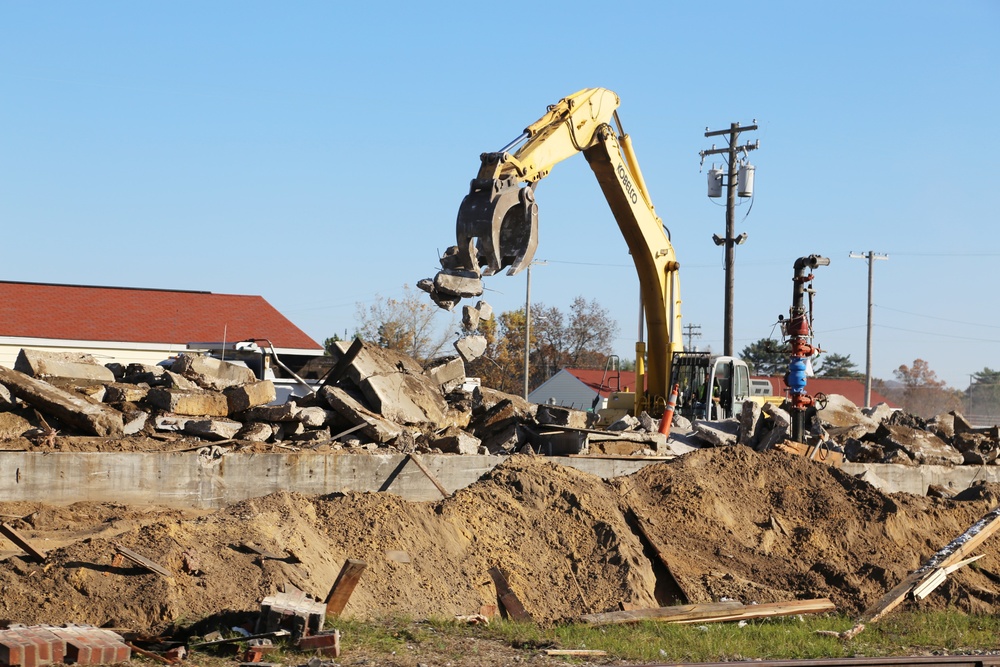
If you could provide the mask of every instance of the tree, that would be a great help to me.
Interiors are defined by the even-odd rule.
[[[824,353],[819,356],[820,362],[819,367],[815,369],[818,377],[833,378],[861,378],[865,375],[856,370],[856,364],[850,360],[850,355],[843,355],[835,353]]]
[[[618,332],[618,324],[610,318],[607,310],[594,300],[588,301],[578,296],[572,303],[568,318],[558,308],[539,304],[532,304],[531,323],[529,389],[534,389],[564,367],[603,369]],[[484,357],[473,362],[467,368],[467,374],[480,376],[484,385],[512,393],[521,393],[524,385],[524,347],[525,313],[521,310],[502,312],[493,323],[480,323],[480,333],[487,337],[487,350]]]
[[[787,371],[790,357],[786,346],[781,342],[768,338],[763,338],[743,348],[739,356],[750,366],[751,374],[767,376],[781,376]]]
[[[413,357],[422,363],[439,356],[452,339],[454,327],[454,320],[447,326],[439,326],[435,316],[442,311],[418,292],[413,292],[408,285],[404,285],[402,299],[388,298],[377,295],[375,301],[367,306],[360,303],[356,304],[357,336],[369,342],[376,343],[382,347],[395,350]]]
[[[924,418],[929,418],[946,411],[960,409],[962,396],[960,392],[947,387],[945,381],[938,379],[935,372],[931,370],[928,363],[921,359],[915,359],[912,366],[902,365],[892,372],[896,380],[902,384],[902,389],[887,389],[886,397],[898,402],[905,411]]]
[[[336,333],[331,337],[329,337],[324,340],[324,356],[334,356],[335,343],[342,340]]]

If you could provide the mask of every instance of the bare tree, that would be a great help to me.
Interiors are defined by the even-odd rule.
[[[408,285],[404,285],[402,298],[387,298],[377,294],[375,301],[367,306],[361,303],[356,304],[357,335],[367,341],[407,354],[422,363],[439,356],[452,339],[455,326],[454,317],[447,324],[434,316],[443,311],[427,301],[422,294],[414,292]]]
[[[929,418],[946,411],[960,409],[962,404],[962,393],[946,386],[946,381],[940,380],[925,360],[915,359],[912,366],[902,365],[893,372],[895,379],[903,385],[900,391],[889,388],[883,389],[887,398],[897,401],[906,412],[925,418]]]

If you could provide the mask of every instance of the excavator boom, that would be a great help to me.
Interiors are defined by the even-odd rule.
[[[638,274],[649,345],[646,383],[647,405],[666,399],[672,354],[682,350],[678,263],[662,222],[655,212],[628,136],[622,130],[617,114],[620,98],[613,92],[599,87],[579,91],[548,107],[546,114],[526,128],[520,137],[499,152],[482,153],[479,171],[460,207],[456,224],[457,244],[442,256],[442,272],[425,287],[442,307],[452,308],[460,297],[477,295],[474,280],[509,267],[508,275],[516,274],[531,263],[537,245],[538,215],[534,187],[557,163],[582,152],[591,167],[630,250]],[[643,406],[642,364],[647,352],[641,330],[637,353],[636,415]],[[461,281],[461,289],[453,286]]]

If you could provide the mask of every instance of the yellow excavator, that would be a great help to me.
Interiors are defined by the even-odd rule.
[[[636,349],[636,392],[621,392],[612,400],[619,405],[631,398],[631,410],[636,416],[644,410],[659,417],[671,385],[680,384],[679,413],[711,419],[730,417],[750,392],[747,364],[733,357],[715,357],[683,350],[678,262],[666,228],[655,211],[628,135],[624,132],[617,112],[620,102],[618,95],[604,88],[588,88],[575,93],[548,107],[545,114],[500,151],[481,154],[481,167],[459,209],[456,227],[457,242],[441,259],[442,271],[423,287],[440,306],[451,309],[463,297],[481,295],[480,277],[508,268],[507,275],[515,275],[531,263],[537,244],[538,212],[533,188],[558,163],[582,151],[593,171],[629,248],[638,276],[648,345],[643,339],[641,324]]]

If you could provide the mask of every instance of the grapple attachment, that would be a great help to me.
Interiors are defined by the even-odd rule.
[[[492,275],[509,265],[508,275],[515,275],[531,263],[537,244],[538,214],[532,186],[519,187],[516,178],[473,179],[470,192],[463,200],[458,213],[456,228],[459,263],[470,270],[481,271],[483,275]]]

